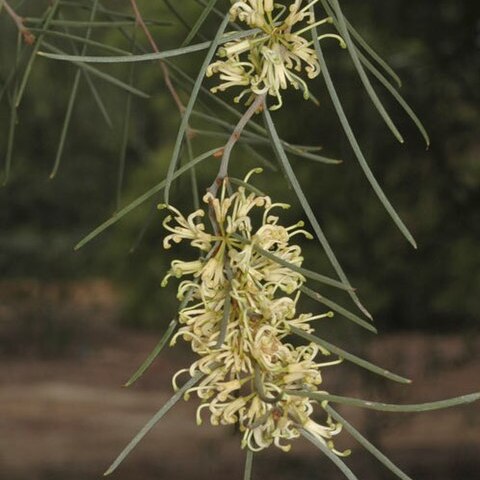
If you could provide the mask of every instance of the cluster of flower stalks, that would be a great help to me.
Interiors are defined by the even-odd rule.
[[[300,288],[306,278],[284,265],[300,266],[303,260],[300,247],[291,242],[296,235],[311,236],[302,227],[302,221],[289,227],[282,226],[276,213],[289,205],[272,202],[270,198],[250,191],[248,182],[251,172],[234,192],[227,179],[222,182],[218,198],[209,192],[203,197],[212,228],[209,234],[204,221],[205,211],[201,209],[185,217],[173,207],[168,207],[172,214],[165,219],[164,226],[170,233],[164,240],[165,249],[184,240],[200,251],[200,259],[192,261],[174,260],[164,283],[171,277],[191,277],[179,284],[178,297],[185,304],[179,313],[180,328],[171,341],[172,346],[179,337],[189,342],[198,359],[188,369],[180,370],[173,378],[174,389],[178,390],[178,379],[183,374],[189,374],[192,378],[201,373],[201,380],[185,392],[185,399],[195,392],[201,402],[197,412],[197,423],[201,424],[203,416],[208,415],[213,425],[236,425],[243,435],[242,446],[256,452],[273,444],[285,451],[290,449],[290,440],[299,437],[302,430],[307,432],[335,452],[331,438],[340,432],[341,426],[324,413],[326,419],[322,425],[312,419],[315,401],[295,394],[298,390],[317,392],[322,382],[321,368],[339,363],[338,359],[325,362],[320,359],[331,354],[312,343],[296,347],[286,341],[292,326],[310,332],[312,321],[331,316],[331,312],[320,315],[297,314],[296,307]]]
[[[240,22],[257,31],[246,38],[234,40],[225,44],[218,53],[222,59],[211,64],[206,71],[208,77],[218,73],[223,83],[211,89],[213,93],[233,87],[243,87],[242,92],[234,99],[238,103],[245,95],[249,104],[256,95],[268,94],[277,98],[277,104],[271,110],[281,107],[282,103],[281,91],[291,86],[303,92],[305,98],[309,99],[309,88],[300,75],[303,69],[310,80],[320,75],[320,65],[312,43],[301,35],[322,24],[332,23],[332,18],[328,17],[316,22],[311,7],[316,1],[303,4],[302,0],[295,0],[288,6],[277,4],[270,0],[233,1],[229,12],[232,22]],[[336,38],[342,47],[346,47],[345,43],[339,35],[332,33],[326,33],[318,38]]]

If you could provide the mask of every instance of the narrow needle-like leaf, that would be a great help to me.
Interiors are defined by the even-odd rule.
[[[143,98],[149,98],[149,95],[135,88],[104,72],[95,68],[90,65],[80,62],[73,61],[73,64],[80,67],[85,70],[102,79],[124,90],[131,92],[136,95]],[[60,54],[64,54],[61,50],[54,46],[44,41],[43,45],[51,51]]]
[[[358,52],[360,59],[370,73],[377,78],[377,79],[394,98],[400,105],[411,119],[412,120],[423,137],[427,147],[430,145],[430,139],[425,127],[413,110],[395,88],[375,66],[360,52]]]
[[[334,269],[339,277],[342,283],[346,285],[349,289],[349,294],[352,299],[359,308],[368,318],[372,318],[369,312],[362,304],[353,289],[348,279],[336,257],[311,207],[291,166],[280,140],[279,136],[275,127],[268,108],[264,108],[264,113],[265,123],[270,136],[275,153],[287,176],[314,230],[314,231]]]
[[[175,144],[174,149],[167,172],[166,183],[164,194],[165,202],[168,206],[169,200],[169,192],[178,161],[181,148],[190,118],[191,113],[194,107],[196,101],[208,66],[211,62],[219,43],[223,33],[229,21],[229,15],[226,15],[219,28],[211,44],[203,62],[193,88],[187,105],[183,113]]]
[[[248,37],[255,33],[259,32],[259,29],[252,29],[239,32],[230,33],[223,35],[223,32],[227,25],[225,25],[220,36],[212,41],[208,41],[188,46],[156,53],[146,53],[137,55],[115,56],[86,56],[73,55],[62,53],[56,53],[38,52],[39,55],[57,60],[64,61],[88,63],[124,63],[139,62],[161,60],[209,49],[215,44],[214,51],[218,45],[237,39]],[[228,24],[228,14],[224,19]]]
[[[393,69],[363,38],[359,33],[352,25],[344,15],[345,21],[350,32],[352,36],[371,58],[376,61],[379,66],[397,83],[398,87],[402,87],[402,82],[400,78]]]
[[[115,28],[131,26],[130,27],[135,26],[135,20],[128,21],[88,21],[66,20],[62,20],[53,20],[50,24],[54,26],[74,28]],[[41,18],[28,17],[23,20],[27,25],[36,25],[41,24],[42,20]],[[170,26],[173,24],[169,22],[152,22],[146,20],[145,24],[154,24],[158,26]]]
[[[209,3],[205,6],[197,20],[195,24],[190,31],[188,35],[184,41],[181,46],[183,47],[189,45],[192,40],[197,34],[199,30],[204,23],[210,13],[215,6],[218,0],[209,0]]]
[[[44,28],[33,28],[33,27],[29,29],[32,33],[36,33],[44,35],[56,37],[74,41],[82,44],[86,44],[90,46],[103,49],[109,51],[113,53],[125,55],[130,55],[131,53],[126,50],[107,44],[80,36],[69,33],[59,31],[55,30],[48,30]]]
[[[320,392],[296,391],[295,395],[311,398],[320,401],[325,401],[379,411],[397,413],[417,413],[444,409],[472,403],[480,400],[480,393],[475,393],[438,401],[418,404],[408,404],[402,405],[368,401],[360,399],[329,394]]]
[[[117,183],[116,202],[117,210],[120,209],[125,169],[125,165],[127,152],[130,123],[131,106],[132,102],[132,96],[131,92],[128,92],[126,97],[122,123],[122,133],[120,145],[119,160],[117,179]],[[129,74],[128,81],[129,85],[133,85],[134,80],[135,64],[132,64],[129,69]],[[133,50],[135,42],[135,33],[132,38],[131,47]]]
[[[167,7],[169,10],[185,28],[188,32],[189,31],[193,28],[192,27],[180,12],[175,8],[174,4],[171,3],[170,0],[163,0],[163,2]]]
[[[163,336],[144,362],[124,385],[125,387],[129,387],[139,379],[153,363],[170,339],[175,329],[178,324],[177,320],[172,320]]]
[[[252,469],[254,452],[247,447],[246,450],[246,454],[244,471],[244,475],[243,479],[246,480],[251,480]]]
[[[317,29],[315,27],[311,29],[314,45],[326,85],[328,91],[333,103],[341,124],[350,143],[357,159],[367,178],[373,189],[396,225],[414,248],[418,248],[412,235],[391,204],[374,176],[362,152],[351,127],[346,116],[331,77],[319,42]],[[311,7],[312,16],[313,14],[313,8]]]
[[[318,293],[303,285],[303,286],[299,289],[309,297],[325,305],[334,311],[364,328],[374,333],[377,333],[377,329],[370,323],[329,299]]]
[[[81,248],[105,230],[114,224],[131,211],[135,209],[164,188],[166,184],[166,180],[163,180],[136,199],[117,212],[109,219],[100,225],[85,237],[75,246],[75,251]],[[193,161],[189,162],[176,171],[174,175],[174,179],[178,177],[187,171],[193,166],[208,158],[218,151],[217,147],[195,158]]]
[[[56,176],[62,157],[66,138],[70,125],[72,115],[79,88],[82,70],[78,68],[75,73],[75,75],[71,90],[67,108],[62,126],[59,143],[57,149],[54,165],[50,174],[50,178],[52,179]],[[93,21],[95,17],[98,5],[98,0],[94,0],[90,14],[89,20]],[[84,44],[81,51],[81,55],[85,55],[88,46]],[[88,39],[91,35],[91,27],[88,27],[85,36]]]
[[[17,108],[20,104],[32,70],[33,65],[36,59],[37,54],[42,44],[44,32],[42,32],[37,36],[36,41],[33,47],[29,60],[25,69],[15,101]],[[60,0],[55,0],[55,2],[50,6],[44,23],[42,27],[45,31],[48,31],[51,22],[56,12]]]
[[[402,480],[413,480],[408,476],[387,457],[371,443],[346,420],[331,407],[325,404],[324,408],[328,414],[342,425],[344,429],[348,432],[370,453],[393,473]]]
[[[124,449],[103,475],[107,476],[114,472],[123,461],[138,444],[153,428],[161,419],[182,397],[185,392],[199,382],[205,375],[203,372],[199,372],[183,385],[162,407],[147,423]]]
[[[363,359],[344,350],[312,334],[306,332],[296,327],[291,327],[291,332],[324,348],[334,354],[371,372],[389,379],[396,382],[407,384],[411,383],[411,380],[400,376]]]
[[[109,114],[106,106],[95,84],[87,71],[82,70],[82,74],[84,75],[85,79],[94,99],[94,100],[102,115],[108,127],[111,129],[113,128],[113,124]]]
[[[5,160],[5,164],[3,186],[6,186],[9,180],[13,156],[13,152],[15,137],[16,126],[18,118],[17,117],[17,109],[15,101],[18,89],[18,79],[17,75],[18,71],[19,61],[22,43],[22,36],[19,31],[17,38],[14,61],[15,61],[15,65],[14,69],[15,73],[12,79],[13,81],[13,91],[10,100],[10,115],[7,139],[7,146]]]
[[[302,435],[314,445],[324,453],[326,457],[334,463],[342,472],[348,480],[358,480],[358,479],[348,466],[321,441],[304,429],[300,428],[299,430]]]
[[[387,111],[385,109],[383,105],[371,84],[369,79],[358,56],[356,47],[351,38],[338,0],[322,0],[322,3],[327,11],[329,11],[328,4],[332,5],[335,15],[333,18],[338,30],[345,41],[350,55],[362,83],[373,104],[388,127],[400,143],[404,143],[404,140]]]
[[[228,177],[229,182],[230,182],[238,186],[244,187],[245,189],[254,193],[259,196],[265,196],[265,193],[260,190],[252,185],[240,179],[233,177]]]
[[[290,152],[297,156],[315,161],[320,163],[331,164],[339,164],[343,162],[340,160],[331,158],[311,153],[312,151],[320,149],[318,146],[314,147],[310,146],[292,145],[281,139],[281,142],[286,151]],[[234,132],[235,125],[231,124],[220,119],[213,115],[210,115],[194,110],[192,115],[206,120],[217,125],[221,126],[230,132]],[[260,130],[263,133],[255,133],[245,129],[243,133],[243,137],[248,137],[266,145],[270,145],[270,140],[266,137],[267,133],[265,129]],[[257,124],[250,119],[248,125],[256,129]],[[241,142],[242,139],[238,140]]]

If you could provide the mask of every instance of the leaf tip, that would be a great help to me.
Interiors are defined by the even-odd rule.
[[[104,477],[111,475],[112,472],[113,474],[114,469],[111,467],[109,467],[103,474]]]

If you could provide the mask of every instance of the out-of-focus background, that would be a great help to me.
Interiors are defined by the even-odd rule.
[[[166,349],[149,372],[129,391],[120,387],[151,350],[175,312],[175,282],[162,290],[159,284],[173,257],[189,256],[188,249],[162,250],[162,215],[154,208],[160,197],[141,206],[80,251],[72,251],[76,242],[116,211],[119,161],[128,99],[125,92],[95,78],[94,82],[112,120],[111,128],[105,123],[86,81],[81,76],[58,174],[52,181],[48,178],[55,158],[76,71],[73,65],[37,58],[18,113],[8,182],[0,190],[0,478],[16,480],[98,479],[109,462],[171,394],[170,377],[192,359],[186,348]],[[321,79],[311,82],[321,107],[306,103],[296,94],[286,95],[286,107],[273,115],[281,133],[289,142],[323,145],[325,154],[345,160],[341,166],[327,166],[292,157],[293,165],[341,263],[375,318],[380,335],[372,338],[337,317],[318,326],[320,335],[414,380],[412,386],[391,385],[347,364],[325,372],[325,389],[333,393],[401,403],[429,401],[479,390],[480,354],[479,318],[480,302],[480,188],[479,137],[480,5],[469,0],[344,2],[345,14],[396,70],[404,82],[401,91],[426,125],[432,140],[428,150],[406,116],[388,95],[380,93],[408,142],[397,144],[373,109],[345,53],[333,44],[326,46],[329,63],[349,116],[374,172],[420,244],[415,252],[397,231],[369,187],[346,142]],[[480,470],[480,412],[478,404],[439,412],[410,415],[341,409],[344,414],[373,442],[414,478],[444,480],[474,478]],[[195,427],[194,400],[179,403],[116,472],[116,479],[200,479],[241,478],[244,458],[237,435],[225,428]],[[100,67],[152,95],[148,100],[132,97],[121,206],[163,179],[180,119],[156,63],[141,63],[132,72],[129,66]],[[272,449],[256,457],[254,478],[270,479],[337,478],[341,476],[318,451],[299,440],[288,455]],[[206,2],[139,2],[146,18],[169,22],[173,25],[150,27],[162,50],[180,45]],[[16,30],[4,7],[0,14],[0,91],[6,83],[15,61]],[[360,477],[375,480],[393,477],[345,434],[339,446],[353,449],[350,463]],[[293,203],[284,220],[293,222],[304,216],[280,173],[265,173],[256,183],[275,199]],[[8,87],[0,103],[0,159],[7,159],[13,91]],[[315,241],[302,244],[308,266],[331,276],[330,266]],[[86,20],[91,1],[62,1],[59,20]],[[129,49],[129,43],[118,29],[95,28],[91,39]],[[176,184],[171,201],[185,210],[193,209],[189,178]],[[49,1],[9,2],[24,17],[39,17]],[[235,176],[241,176],[257,162],[239,148],[231,163]],[[112,19],[110,11],[130,14],[128,1],[104,1],[98,20]],[[217,171],[214,159],[197,170],[200,187],[204,191]],[[196,137],[192,140],[196,154],[222,144],[221,139]],[[201,53],[175,61],[194,77],[198,70]],[[75,49],[68,39],[47,35],[48,42],[73,53]],[[58,25],[59,32],[86,35],[80,24]],[[213,15],[200,32],[210,38],[219,20]],[[23,47],[18,72],[22,72],[32,47]],[[204,130],[212,127],[196,119],[191,126]],[[302,310],[318,309],[318,305],[303,301]],[[348,298],[329,295],[348,305]],[[92,46],[91,53],[105,53]]]

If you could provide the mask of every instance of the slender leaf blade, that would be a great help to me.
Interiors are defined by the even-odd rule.
[[[163,349],[170,339],[172,335],[178,324],[177,320],[172,320],[169,325],[166,331],[158,343],[146,359],[125,384],[124,386],[128,387],[135,383],[151,366]]]
[[[170,410],[182,397],[184,393],[198,383],[205,374],[203,372],[199,372],[184,384],[185,385],[176,392],[146,424],[137,434],[118,456],[104,474],[105,477],[113,473],[124,460],[138,444]]]
[[[303,285],[300,290],[309,297],[316,301],[325,305],[329,308],[362,327],[374,333],[378,333],[377,329],[370,323],[358,316],[336,303],[331,300]]]
[[[166,183],[166,180],[164,180],[154,186],[153,187],[117,212],[109,219],[104,222],[83,238],[73,249],[78,250],[88,243],[108,228],[116,223],[127,214],[142,204],[165,187]],[[187,163],[175,172],[174,178],[178,177],[200,162],[211,156],[218,151],[217,147],[197,157],[192,161]]]
[[[302,435],[320,450],[324,453],[326,457],[334,463],[345,476],[349,480],[358,480],[358,479],[348,466],[336,455],[322,442],[315,437],[306,430],[302,428],[298,429]]]
[[[215,6],[218,0],[209,0],[209,3],[205,6],[197,20],[186,38],[183,42],[181,46],[185,46],[189,45],[192,40],[197,34],[212,10]]]
[[[229,20],[229,16],[227,14],[221,23],[205,57],[192,90],[190,97],[182,117],[175,144],[173,153],[170,162],[167,173],[165,189],[164,193],[165,203],[169,204],[169,192],[179,157],[181,148],[188,125],[189,120],[196,101],[207,69],[215,53],[221,38]]]
[[[337,421],[342,424],[343,428],[352,435],[352,437],[358,441],[362,446],[401,480],[412,480],[412,478],[407,475],[377,448],[371,443],[346,420],[331,407],[325,404],[324,408],[329,415]]]
[[[274,150],[287,176],[289,181],[293,188],[313,228],[315,233],[323,248],[329,260],[340,279],[345,286],[349,288],[349,295],[358,307],[368,318],[372,318],[369,312],[362,304],[353,289],[348,279],[336,257],[305,195],[292,168],[282,145],[269,111],[265,107],[264,112],[265,123],[271,139]]]
[[[389,201],[372,172],[365,158],[346,116],[329,72],[318,38],[317,28],[312,28],[312,36],[315,48],[327,89],[334,105],[338,117],[357,159],[369,182],[377,196],[399,229],[414,248],[417,248],[414,238]],[[313,9],[311,6],[311,11],[313,15]]]
[[[417,404],[406,404],[402,405],[396,404],[390,404],[379,402],[367,401],[362,399],[333,395],[322,392],[297,391],[294,395],[311,398],[321,402],[325,401],[335,403],[384,412],[397,413],[416,413],[432,411],[444,409],[472,403],[480,400],[480,393],[475,393],[447,399],[439,401],[429,402]]]
[[[371,372],[399,383],[408,384],[412,381],[391,372],[344,350],[312,334],[306,332],[296,327],[291,327],[291,332],[324,348],[334,354]]]

